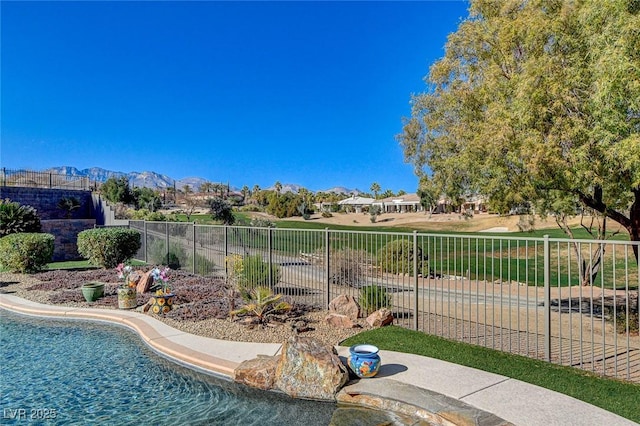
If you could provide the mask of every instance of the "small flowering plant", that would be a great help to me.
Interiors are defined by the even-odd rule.
[[[116,270],[118,277],[124,281],[118,285],[121,288],[130,288],[135,287],[135,283],[129,280],[129,276],[132,271],[132,267],[129,265],[125,265],[121,263],[117,265]]]
[[[168,274],[171,269],[168,267],[161,269],[157,267],[152,270],[151,275],[153,278],[155,283],[157,284],[156,287],[160,287],[156,290],[156,295],[166,295],[171,294],[171,287],[170,287]]]

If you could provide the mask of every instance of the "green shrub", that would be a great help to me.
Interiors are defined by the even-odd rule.
[[[206,257],[200,254],[196,254],[195,262],[196,261],[195,269],[194,273],[202,276],[206,276],[222,268],[217,267],[215,263],[210,260]]]
[[[45,265],[51,261],[53,255],[55,238],[53,235],[44,233],[15,233],[0,238],[0,266],[13,272],[24,273],[35,272],[44,268]]]
[[[421,246],[417,246],[417,253],[414,254],[413,241],[400,239],[389,242],[378,251],[377,258],[378,263],[383,272],[398,274],[407,274],[414,275],[414,256],[417,257],[417,262],[418,274],[429,275],[427,257],[423,255]]]
[[[78,252],[92,264],[106,268],[113,268],[122,263],[133,258],[141,246],[141,236],[139,231],[125,228],[98,228],[83,231],[78,234],[77,242]]]
[[[0,237],[11,234],[18,233],[39,233],[41,230],[41,225],[39,217],[36,210],[32,206],[22,205],[17,202],[12,202],[8,199],[0,200]]]
[[[142,209],[134,210],[132,209],[127,211],[127,216],[131,219],[135,220],[158,221],[166,221],[169,219],[163,213],[156,211],[152,212],[145,208],[140,208]]]
[[[72,217],[73,211],[81,207],[81,202],[75,197],[63,197],[57,202],[57,207],[65,212],[65,218],[69,219]]]
[[[186,266],[191,264],[185,248],[181,244],[174,242],[169,242],[169,248],[168,253],[165,240],[161,239],[156,239],[149,245],[148,254],[148,262],[152,264],[161,265],[166,265],[172,269],[179,269],[183,266]]]
[[[279,265],[272,264],[271,269],[271,283],[269,280],[269,263],[264,261],[260,255],[251,255],[243,257],[241,272],[237,278],[237,284],[240,289],[249,289],[257,287],[269,287],[270,284],[273,285],[277,284],[280,278],[280,270]]]
[[[255,204],[248,204],[238,208],[238,211],[243,212],[259,212],[263,210],[261,207]]]
[[[392,308],[392,296],[388,294],[386,288],[381,286],[365,286],[360,289],[359,303],[361,308],[366,315],[370,314],[381,308]]]

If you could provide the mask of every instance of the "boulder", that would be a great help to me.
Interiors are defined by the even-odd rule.
[[[291,328],[294,332],[298,333],[307,332],[313,330],[308,324],[306,321],[302,320],[298,320],[291,324]]]
[[[354,328],[357,326],[348,316],[335,313],[331,313],[325,317],[325,322],[330,325],[337,328],[345,329]]]
[[[283,344],[281,356],[277,366],[274,387],[293,397],[320,400],[335,401],[335,395],[347,381],[349,376],[347,368],[343,365],[334,348],[325,346],[316,339],[294,335]]]
[[[329,304],[329,309],[330,313],[334,313],[344,315],[348,317],[353,321],[357,321],[361,314],[361,310],[359,305],[353,296],[345,295],[340,295],[333,299]]]
[[[151,271],[148,271],[148,272],[144,274],[138,279],[136,289],[137,293],[142,294],[148,291],[150,287],[153,282],[153,278],[151,274]]]
[[[234,381],[240,383],[253,387],[265,390],[271,389],[273,387],[277,365],[280,358],[279,356],[260,356],[257,358],[244,361],[234,370]]]
[[[375,328],[385,326],[393,323],[393,319],[394,319],[392,311],[386,308],[382,308],[369,315],[366,319],[366,321],[370,326]]]

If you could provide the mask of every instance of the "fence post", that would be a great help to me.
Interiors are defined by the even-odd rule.
[[[4,166],[2,169],[2,186],[6,186],[6,169]]]
[[[193,222],[192,227],[192,235],[193,243],[192,250],[193,260],[192,265],[193,269],[192,270],[195,275],[196,273],[196,255],[197,251],[196,246],[196,224],[197,223]]]
[[[551,300],[550,295],[550,248],[549,235],[544,235],[543,245],[544,243],[544,266],[543,270],[544,288],[544,343],[545,361],[550,362],[551,360],[551,309],[550,304]]]
[[[147,221],[143,219],[144,242],[144,259],[145,263],[148,263],[148,247],[147,228]]]
[[[415,229],[413,232],[413,260],[414,282],[414,330],[418,330],[419,325],[418,312],[419,307],[418,300],[418,282],[419,278],[418,263],[418,245],[417,232]]]
[[[330,233],[329,228],[325,228],[325,272],[326,294],[326,308],[328,309],[330,302],[330,271]]]
[[[52,188],[52,173],[49,173],[49,188]]]
[[[224,225],[224,255],[225,259],[229,254],[228,249],[228,231],[229,227],[226,225]]]
[[[168,268],[170,262],[170,258],[169,241],[170,243],[169,234],[169,223],[167,222],[165,222],[166,242],[166,255],[167,266]]]
[[[268,266],[268,274],[269,274],[268,278],[269,288],[272,289],[274,285],[272,277],[272,268],[273,268],[272,264],[273,260],[272,247],[272,228],[268,227],[270,228],[267,228],[268,232],[267,246]]]
[[[223,257],[225,268],[225,277],[229,278],[228,277],[228,264],[227,260],[228,254],[228,234],[227,229],[228,231],[228,226],[224,224],[223,231],[224,229],[223,236],[223,242],[224,248]]]

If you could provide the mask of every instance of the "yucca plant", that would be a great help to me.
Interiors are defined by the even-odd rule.
[[[230,315],[248,315],[257,317],[260,324],[268,323],[268,316],[271,314],[287,312],[291,309],[291,304],[281,300],[282,294],[274,294],[270,288],[261,286],[247,290],[241,291],[241,295],[245,303],[242,308],[232,311]]]
[[[17,233],[37,233],[41,231],[41,223],[39,217],[35,208],[26,205],[22,205],[17,202],[13,202],[8,198],[0,201],[0,237]]]
[[[80,208],[81,204],[79,200],[75,197],[63,197],[57,202],[57,207],[65,212],[65,218],[69,219],[72,217],[73,211]]]

